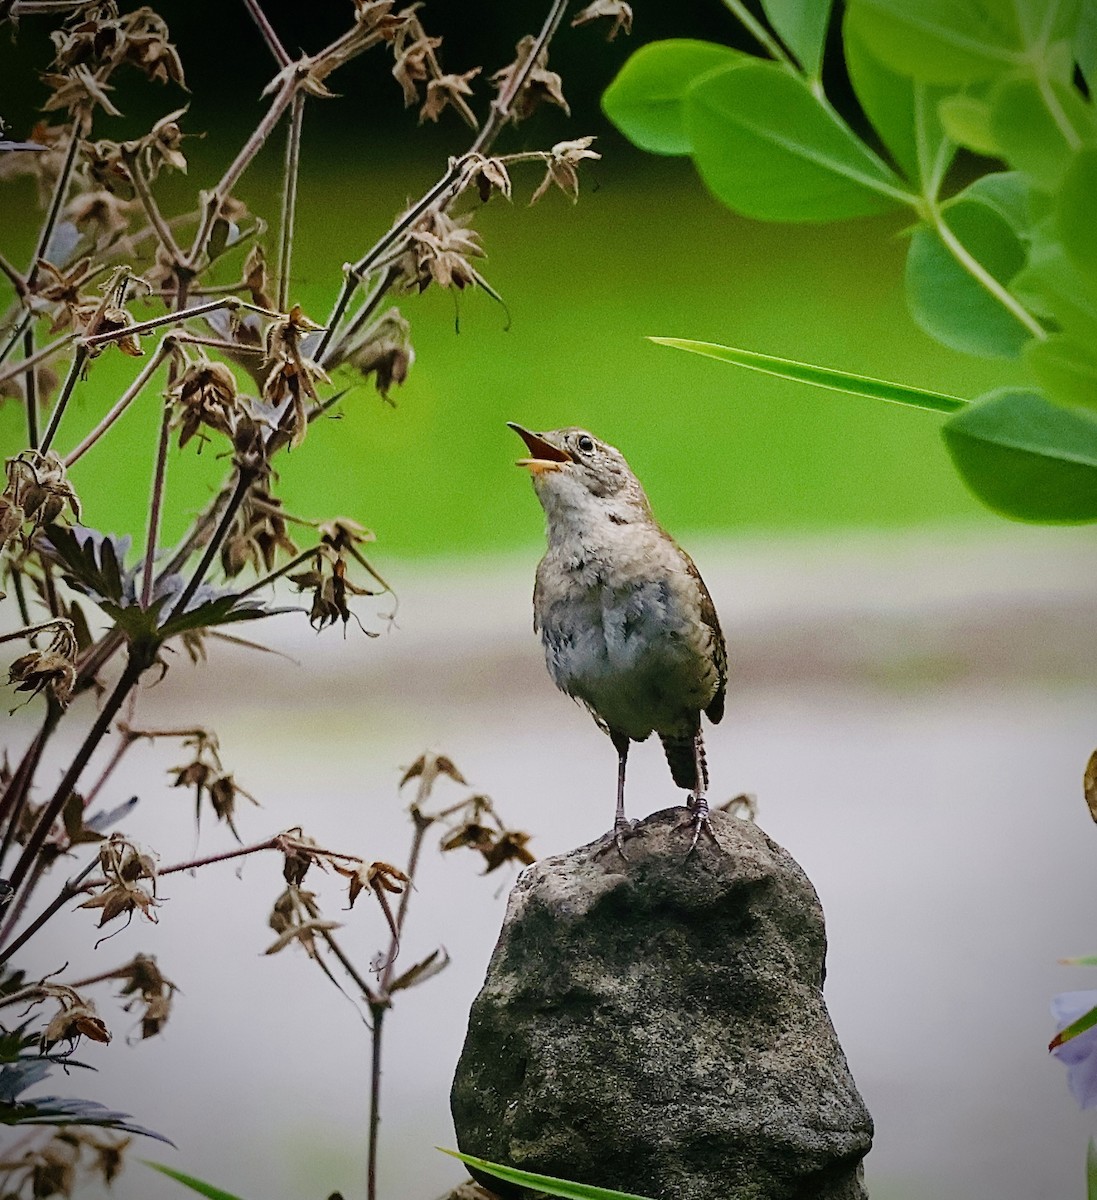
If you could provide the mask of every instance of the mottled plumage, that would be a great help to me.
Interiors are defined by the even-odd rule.
[[[619,848],[627,827],[623,806],[625,764],[630,741],[643,741],[654,732],[661,738],[675,784],[691,791],[695,841],[707,818],[707,777],[700,724],[702,711],[715,723],[723,716],[726,685],[726,649],[712,599],[692,560],[655,521],[643,489],[620,452],[578,428],[533,434],[514,425],[531,454],[525,461],[547,518],[548,548],[537,569],[534,597],[534,625],[542,637],[549,673],[559,688],[584,704],[613,741],[619,756],[618,804],[615,834]]]

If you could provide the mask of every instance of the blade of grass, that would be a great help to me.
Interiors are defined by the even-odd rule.
[[[178,1170],[157,1162],[141,1159],[143,1164],[175,1180],[184,1186],[196,1192],[210,1200],[240,1200],[240,1198],[232,1194]]]
[[[969,402],[958,397],[878,379],[717,344],[677,338],[649,337],[650,341],[701,355],[774,376],[828,389],[902,405],[951,414],[965,407]]]
[[[505,1181],[536,1189],[550,1196],[562,1197],[566,1200],[650,1200],[650,1198],[594,1186],[571,1182],[553,1177],[528,1172],[497,1164],[455,1151],[437,1147],[443,1152],[467,1164]]]
[[[1049,1051],[1053,1051],[1060,1046],[1092,1028],[1097,1025],[1097,1007],[1094,1007],[1059,1032],[1049,1044]]]

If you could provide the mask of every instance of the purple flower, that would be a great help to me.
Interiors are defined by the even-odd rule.
[[[1051,1053],[1067,1066],[1069,1087],[1076,1101],[1083,1110],[1097,1107],[1097,1024],[1056,1048]],[[1082,990],[1059,994],[1052,999],[1051,1010],[1058,1031],[1063,1029],[1097,1006],[1097,990]]]

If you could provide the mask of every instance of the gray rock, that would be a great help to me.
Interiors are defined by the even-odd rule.
[[[628,862],[599,843],[535,863],[517,880],[483,989],[474,1004],[450,1099],[459,1147],[467,1153],[532,1171],[665,1200],[865,1200],[861,1162],[871,1145],[872,1123],[847,1066],[823,1000],[825,937],[822,909],[810,881],[791,857],[752,823],[718,813],[711,818],[719,846],[704,837],[690,858],[681,807],[653,814],[627,844]],[[481,1182],[507,1197],[529,1194],[484,1176]]]

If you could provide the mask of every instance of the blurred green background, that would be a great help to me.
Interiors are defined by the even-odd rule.
[[[596,134],[603,161],[589,165],[577,207],[556,192],[529,210],[539,168],[516,167],[514,203],[495,198],[474,219],[489,256],[483,272],[506,301],[509,314],[482,292],[402,297],[418,360],[391,408],[349,374],[335,381],[351,388],[335,419],[320,422],[280,467],[287,508],[308,517],[348,514],[377,531],[382,557],[496,551],[537,539],[541,525],[524,479],[510,466],[521,448],[504,421],[542,428],[581,423],[621,447],[644,482],[662,521],[677,533],[906,526],[938,521],[991,522],[954,478],[938,436],[938,418],[755,376],[649,344],[648,333],[719,341],[970,396],[1014,378],[1015,367],[966,359],[940,348],[913,326],[902,299],[903,229],[890,219],[816,227],[769,226],[737,218],[711,200],[686,160],[659,160],[628,148],[597,110],[597,97],[631,48],[669,33],[737,39],[737,25],[715,2],[650,13],[639,4],[634,37],[607,45],[598,28],[562,31],[551,65],[562,72],[574,116],[548,112],[501,136],[498,152],[547,146],[559,138]],[[332,78],[340,99],[310,102],[306,117],[299,225],[291,298],[322,321],[338,289],[341,264],[362,254],[408,201],[423,193],[471,137],[450,111],[437,129],[417,130],[415,110],[404,112],[387,60],[378,51]],[[161,6],[176,35],[194,94],[183,128],[206,135],[187,142],[191,174],[163,181],[163,206],[170,215],[217,177],[263,109],[258,93],[269,74],[240,5],[201,11],[169,2]],[[151,391],[72,473],[90,524],[116,532],[141,530],[154,449],[158,407]],[[518,35],[538,24],[542,6],[486,4],[484,22],[470,24],[467,7],[431,6],[422,15],[430,32],[441,31],[446,69],[501,65]],[[47,59],[44,25],[27,19],[17,48],[0,51],[0,110],[15,135],[26,132],[44,92],[29,67]],[[167,536],[178,536],[227,469],[214,443],[197,455],[195,443],[171,462]],[[64,452],[97,420],[141,364],[109,353],[97,362],[62,427],[57,446]],[[123,138],[189,99],[136,78],[116,98],[127,117],[98,119],[96,135]],[[277,231],[282,131],[278,131],[237,192]],[[26,261],[37,216],[29,180],[10,184],[1,247],[16,263]],[[268,6],[287,44],[315,47],[346,20],[342,4],[320,6],[321,24],[311,29],[297,10]],[[8,455],[23,442],[23,416],[10,402],[0,409],[0,438]],[[481,78],[476,91],[482,112],[490,90]]]

